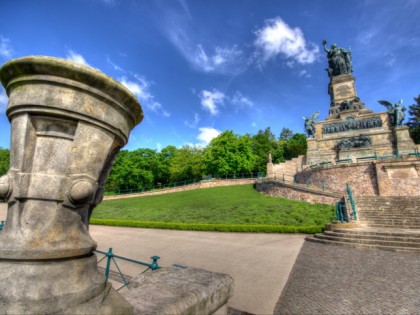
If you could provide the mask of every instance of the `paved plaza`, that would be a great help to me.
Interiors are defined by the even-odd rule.
[[[393,252],[378,250],[353,248],[305,242],[297,259],[287,284],[276,306],[274,314],[406,314],[420,314],[420,253]]]
[[[279,314],[420,314],[420,253],[395,252],[335,246],[308,242],[304,242],[304,235],[285,234],[218,233],[96,226],[90,226],[90,233],[98,243],[98,249],[106,251],[109,247],[113,248],[115,254],[148,262],[151,255],[161,255],[160,265],[167,266],[178,264],[202,268],[212,271],[231,274],[235,281],[234,297],[228,302],[232,314],[241,314],[231,309],[239,310],[254,314]],[[123,272],[133,277],[143,269],[134,264],[119,262]],[[0,219],[5,218],[5,205],[0,203]],[[115,286],[121,284],[113,282]]]

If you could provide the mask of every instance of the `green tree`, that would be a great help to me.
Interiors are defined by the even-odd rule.
[[[160,150],[162,151],[158,153],[158,170],[156,174],[155,175],[155,185],[159,184],[160,183],[161,185],[169,183],[171,178],[170,169],[170,164],[176,153],[177,149],[175,146],[170,145]]]
[[[420,144],[420,95],[418,95],[418,96],[414,98],[415,104],[410,105],[408,110],[409,116],[408,121],[406,125],[409,126],[410,135],[413,140],[416,144]]]
[[[157,164],[156,151],[149,149],[139,149],[132,151],[124,150],[120,151],[106,184],[106,190],[123,190],[147,188],[153,186],[154,180],[154,173],[157,172]]]
[[[252,141],[249,135],[240,136],[236,135],[230,130],[226,130],[212,140],[205,150],[204,157],[204,169],[207,174],[216,175],[230,174],[249,173],[251,172],[255,162],[255,157],[252,151]]]
[[[203,161],[203,151],[202,147],[185,145],[181,148],[176,150],[173,156],[170,161],[169,168],[171,181],[175,181],[190,180],[202,177]]]
[[[300,155],[305,155],[307,150],[307,144],[306,137],[305,135],[300,133],[295,133],[290,140],[285,143],[283,147],[284,151],[284,159],[289,160]]]
[[[282,128],[279,138],[279,140],[283,140],[287,141],[291,139],[293,135],[293,131],[291,129],[287,128]]]
[[[252,137],[252,148],[255,159],[253,170],[257,172],[266,172],[268,159],[268,153],[271,152],[273,161],[275,163],[284,162],[283,151],[283,147],[275,138],[274,134],[271,131],[269,127],[264,130],[260,130],[257,134]]]
[[[0,176],[2,176],[6,174],[9,168],[10,158],[10,153],[9,149],[1,148],[0,146]]]

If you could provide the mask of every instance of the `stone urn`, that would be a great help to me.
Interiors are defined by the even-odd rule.
[[[116,81],[95,69],[66,60],[51,57],[31,56],[13,60],[4,64],[0,70],[0,79],[8,94],[9,101],[6,113],[11,124],[10,167],[8,174],[0,178],[0,196],[8,205],[6,224],[0,235],[0,313],[14,314],[34,314],[57,313],[80,314],[115,314],[132,312],[131,306],[105,281],[105,277],[97,271],[97,258],[93,252],[97,245],[88,232],[89,219],[94,208],[102,200],[105,183],[118,152],[127,142],[130,131],[144,119],[141,106],[133,94]]]

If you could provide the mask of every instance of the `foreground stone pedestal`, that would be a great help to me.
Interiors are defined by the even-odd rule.
[[[233,294],[233,280],[229,275],[211,272],[201,269],[186,267],[173,267],[163,268],[152,272],[141,274],[132,280],[130,284],[129,291],[123,293],[124,298],[133,305],[135,314],[162,315],[199,314],[227,314],[227,303],[229,299]]]
[[[80,314],[129,314],[133,308],[105,282],[105,277],[98,272],[94,252],[96,244],[88,232],[89,219],[94,208],[102,200],[105,182],[118,152],[127,142],[130,132],[143,118],[141,107],[135,97],[119,83],[95,69],[61,59],[49,57],[25,57],[7,62],[0,70],[0,79],[9,97],[7,115],[11,123],[10,169],[6,175],[0,179],[0,198],[8,203],[7,223],[0,234],[0,314],[36,314],[57,313]]]

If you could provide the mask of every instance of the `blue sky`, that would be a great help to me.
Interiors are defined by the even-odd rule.
[[[70,59],[87,64],[104,72],[128,87],[140,99],[145,115],[144,121],[134,129],[126,148],[131,150],[141,147],[159,149],[169,145],[199,144],[204,146],[220,132],[229,129],[239,134],[254,134],[268,125],[277,136],[284,126],[296,132],[304,132],[302,117],[320,111],[321,121],[328,115],[329,103],[327,88],[329,80],[325,70],[328,61],[321,45],[323,39],[352,51],[354,73],[358,95],[368,108],[378,112],[386,109],[376,101],[382,99],[395,102],[402,98],[406,106],[413,103],[413,98],[420,93],[420,0],[389,1],[385,0],[349,0],[345,1],[313,0],[276,1],[264,0],[142,0],[50,0],[0,0],[0,64],[11,59],[29,55],[46,55]],[[0,87],[0,147],[9,147],[10,126],[5,113],[7,98],[4,89]]]

